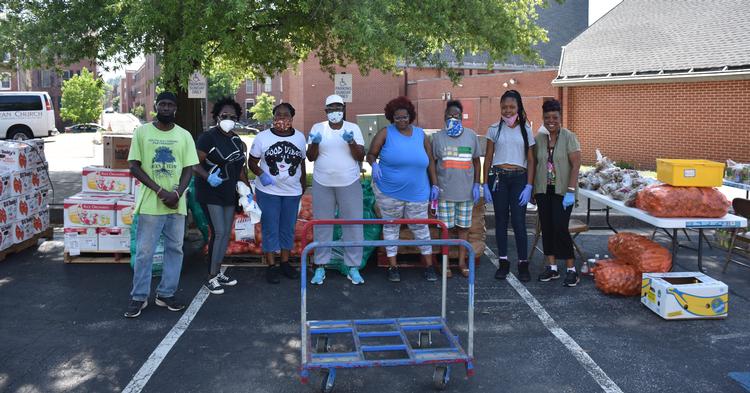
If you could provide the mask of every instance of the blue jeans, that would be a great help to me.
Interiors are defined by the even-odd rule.
[[[264,193],[260,190],[256,190],[257,202],[262,211],[261,220],[262,244],[262,251],[265,253],[280,252],[282,250],[292,250],[294,243],[294,233],[295,227],[301,195],[297,196],[281,196]]]
[[[508,253],[508,238],[507,240],[508,218],[509,215],[514,234],[518,259],[524,261],[528,259],[528,242],[525,222],[526,206],[519,206],[519,197],[524,188],[527,183],[527,171],[518,171],[514,172],[500,172],[496,175],[489,176],[489,184],[491,189],[496,184],[496,189],[492,192],[495,215],[495,233],[499,257],[507,257]],[[497,183],[494,182],[497,177]]]
[[[156,215],[139,214],[138,219],[138,225],[136,231],[137,248],[133,279],[133,287],[131,293],[131,300],[143,301],[148,299],[151,287],[153,256],[161,234],[165,236],[164,247],[165,247],[162,274],[161,279],[156,291],[158,297],[171,297],[176,292],[179,282],[183,258],[183,244],[185,220],[185,216],[178,214]]]

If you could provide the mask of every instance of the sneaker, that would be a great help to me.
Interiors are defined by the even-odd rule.
[[[349,269],[349,272],[347,276],[350,281],[355,285],[359,285],[364,283],[364,279],[361,276],[358,269],[354,267],[353,267]]]
[[[529,271],[529,262],[519,262],[518,265],[518,277],[519,281],[523,282],[527,282],[530,281],[531,277]]]
[[[141,311],[147,307],[148,303],[147,301],[139,301],[131,299],[128,304],[127,310],[124,314],[124,317],[129,318],[134,318],[138,317],[141,313]]]
[[[425,268],[424,273],[424,277],[427,281],[432,282],[437,281],[438,279],[437,275],[434,268],[431,266],[429,266]]]
[[[162,307],[166,307],[170,311],[181,311],[186,308],[185,304],[178,301],[174,296],[168,297],[161,297],[157,295],[155,301],[155,305]]]
[[[398,267],[394,266],[390,266],[392,267],[389,267],[387,272],[388,280],[392,282],[399,282],[401,281],[399,272]]]
[[[219,295],[224,293],[224,290],[221,285],[219,281],[219,277],[215,276],[207,281],[203,286],[212,294]]]
[[[313,284],[318,285],[322,285],[324,281],[326,275],[325,274],[325,270],[323,267],[319,267],[315,269],[314,275],[310,282]]]
[[[266,278],[268,283],[275,284],[279,284],[280,282],[280,271],[281,269],[279,265],[275,265],[267,267],[266,272]]]
[[[579,282],[579,277],[577,272],[575,271],[566,271],[566,275],[564,280],[563,285],[567,287],[572,287],[576,286]]]
[[[538,276],[538,281],[545,282],[549,282],[547,281],[558,279],[560,278],[560,273],[556,270],[552,270],[551,266],[545,266],[545,271]]]
[[[222,273],[219,273],[217,277],[218,279],[219,284],[223,286],[233,286],[237,284],[237,280],[231,278],[227,276]]]
[[[495,278],[499,280],[502,280],[506,279],[510,269],[510,264],[508,260],[506,259],[500,259],[499,262],[499,267],[496,272],[495,274]]]
[[[282,262],[280,265],[283,275],[291,279],[295,279],[299,278],[299,273],[296,268],[292,267],[289,262]]]

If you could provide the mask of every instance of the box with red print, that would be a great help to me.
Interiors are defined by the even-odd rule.
[[[80,193],[64,199],[64,228],[81,227],[110,227],[115,225],[116,219],[116,203],[118,199],[119,195],[98,194]]]
[[[130,243],[131,241],[129,228],[115,227],[109,228],[97,228],[98,240],[98,250],[102,252],[121,252],[126,253],[130,252]]]
[[[18,202],[17,219],[28,217],[38,212],[46,207],[48,202],[47,197],[47,192],[33,192],[18,197]]]
[[[25,194],[34,190],[32,179],[32,171],[23,171],[19,172],[14,172],[11,177],[11,187],[10,194],[16,196]]]
[[[129,169],[113,169],[94,166],[88,166],[83,168],[82,173],[82,192],[89,192],[112,193],[130,193],[131,189],[131,177]]]
[[[9,172],[0,173],[0,200],[5,199],[12,195],[12,183],[13,175]]]
[[[6,169],[12,171],[21,171],[46,165],[46,159],[44,153],[44,141],[40,139],[33,139],[21,142],[11,141],[0,141],[0,169]]]
[[[51,189],[51,181],[48,173],[44,167],[40,167],[38,168],[34,168],[30,170],[31,176],[31,185],[34,190],[47,191]]]
[[[42,210],[34,214],[33,219],[32,225],[34,234],[39,234],[43,232],[48,228],[50,223],[49,220],[49,210]]]
[[[18,203],[19,201],[17,197],[12,197],[7,199],[0,201],[0,225],[8,224],[16,221],[18,213]]]
[[[98,237],[96,228],[64,228],[64,251],[69,252],[73,249],[82,252],[93,252],[98,251]]]
[[[33,217],[29,217],[18,220],[14,224],[14,243],[20,243],[31,238],[35,235],[33,227]]]
[[[14,234],[14,224],[4,224],[0,225],[0,250],[4,250],[8,248],[14,244],[15,235]]]

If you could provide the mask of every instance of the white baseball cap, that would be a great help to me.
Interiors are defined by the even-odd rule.
[[[334,94],[327,97],[325,103],[326,106],[337,103],[344,105],[344,101],[342,97],[338,95]]]

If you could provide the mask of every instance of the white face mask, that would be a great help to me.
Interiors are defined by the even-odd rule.
[[[233,130],[235,127],[235,121],[228,119],[224,119],[226,120],[221,120],[219,123],[219,127],[225,132],[229,132]]]
[[[337,112],[333,112],[327,113],[327,117],[330,123],[336,124],[342,121],[343,117],[343,112],[339,111],[335,111]]]

